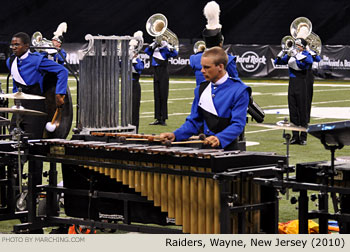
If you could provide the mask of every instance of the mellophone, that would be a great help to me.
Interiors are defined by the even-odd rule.
[[[285,161],[285,157],[270,153],[230,151],[224,151],[220,149],[203,149],[186,146],[169,147],[161,144],[155,136],[149,135],[106,133],[98,133],[90,135],[74,135],[72,140],[54,139],[39,140],[30,144],[29,153],[37,157],[44,156],[62,163],[64,186],[68,188],[79,189],[91,189],[91,176],[95,177],[96,185],[96,191],[102,190],[132,193],[138,195],[152,205],[161,219],[174,219],[175,225],[182,226],[182,233],[255,233],[264,232],[262,225],[264,215],[257,205],[264,205],[264,200],[269,204],[277,198],[273,189],[269,188],[270,197],[262,190],[260,185],[252,183],[252,174],[264,175],[264,169],[269,166],[276,166],[278,162]],[[84,206],[91,206],[91,202],[79,202],[79,198],[65,194],[65,211],[68,216],[81,217],[87,218],[87,213],[82,214]],[[101,200],[102,207],[96,206],[97,216],[105,214],[117,213],[123,215],[126,210],[114,211],[113,207],[122,203]],[[131,221],[138,221],[148,223],[147,217],[151,218],[152,213],[143,214],[142,218],[136,217],[143,209],[148,211],[149,205],[141,205],[131,205]],[[134,141],[124,141],[127,139],[134,139]],[[121,136],[123,142],[118,142]],[[69,159],[71,164],[65,164]],[[242,176],[242,170],[247,172]],[[224,209],[228,214],[223,214]],[[158,223],[164,224],[163,220]]]

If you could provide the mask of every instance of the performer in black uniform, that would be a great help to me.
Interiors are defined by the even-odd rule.
[[[145,50],[145,53],[151,56],[151,64],[154,70],[154,100],[155,116],[154,116],[156,120],[149,125],[166,125],[166,119],[168,119],[168,104],[169,82],[168,63],[168,59],[172,57],[176,57],[178,55],[178,51],[174,47],[170,45],[165,41],[161,41],[160,45],[156,42],[151,43]]]
[[[314,73],[312,67],[312,65],[307,71],[307,87],[308,111],[308,123],[310,123],[311,113],[312,102],[313,96],[314,75]],[[313,58],[313,62],[319,62],[321,61],[321,57],[314,51],[310,49],[308,49],[308,51],[312,57]]]
[[[140,102],[141,100],[141,88],[139,80],[141,73],[144,69],[144,65],[143,61],[139,58],[138,51],[139,46],[143,44],[143,35],[142,31],[138,31],[133,34],[133,37],[135,37],[139,38],[139,40],[133,39],[129,42],[130,47],[129,52],[129,54],[132,60],[132,115],[132,125],[136,126],[136,133],[138,133],[139,125]]]
[[[305,39],[299,38],[295,40],[295,44],[296,48],[292,50],[291,54],[289,56],[288,54],[284,55],[284,51],[280,52],[275,60],[275,64],[285,65],[288,64],[289,68],[289,78],[288,97],[288,101],[290,120],[295,125],[307,128],[308,124],[309,117],[308,113],[308,94],[307,71],[311,68],[313,61],[312,57],[306,49],[307,43]],[[307,136],[307,132],[292,131],[293,135],[290,143],[295,144],[306,145]]]
[[[139,80],[141,73],[144,68],[144,64],[142,60],[138,57],[138,53],[133,57],[132,62],[132,84],[133,82],[132,90],[133,94],[132,95],[132,125],[136,125],[136,133],[138,133],[139,125],[139,119],[141,95],[141,88]]]

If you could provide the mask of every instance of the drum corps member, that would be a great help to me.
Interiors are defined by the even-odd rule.
[[[206,136],[205,143],[210,144],[211,147],[222,148],[226,150],[232,150],[239,149],[238,144],[237,137],[243,132],[246,122],[247,111],[251,89],[237,78],[230,78],[226,70],[228,59],[226,52],[220,47],[213,47],[204,52],[201,60],[202,72],[206,80],[199,85],[195,90],[195,96],[192,104],[191,113],[186,119],[185,123],[179,128],[171,133],[161,133],[160,137],[167,140],[174,141],[184,140],[199,133],[202,127]]]

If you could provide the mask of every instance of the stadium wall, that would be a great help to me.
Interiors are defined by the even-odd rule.
[[[236,56],[237,69],[240,77],[249,78],[288,78],[288,70],[287,66],[275,65],[274,60],[276,56],[281,49],[280,45],[225,45],[225,48],[228,53]],[[350,79],[350,46],[346,45],[323,45],[321,55],[321,62],[313,64],[314,73],[317,78],[330,79]],[[189,64],[189,58],[193,51],[193,44],[180,44],[179,55],[175,58],[169,59],[169,74],[172,76],[193,76],[194,74]],[[83,43],[65,43],[63,47],[67,53],[67,60],[73,70],[78,72],[79,64],[78,51],[86,48],[87,44]],[[5,63],[5,59],[9,57],[10,51],[7,45],[0,45],[0,72],[4,73],[8,72]],[[140,56],[146,65],[142,75],[152,75],[152,70],[150,67],[150,57],[141,51]]]

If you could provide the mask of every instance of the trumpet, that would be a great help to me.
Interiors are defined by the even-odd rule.
[[[202,52],[206,49],[206,45],[204,41],[202,40],[198,41],[194,44],[193,50],[195,54],[198,52]]]
[[[32,35],[31,42],[35,50],[41,52],[46,52],[50,54],[58,52],[57,51],[57,49],[54,49],[54,45],[53,45],[52,41],[51,41],[47,39],[42,36],[41,32],[37,31]],[[48,47],[48,49],[43,49],[42,47]],[[41,48],[35,48],[36,47],[40,47]]]
[[[178,51],[179,49],[179,41],[177,35],[167,28],[168,24],[167,18],[162,14],[158,13],[153,15],[147,20],[146,25],[146,30],[148,34],[154,37],[155,37],[155,40],[159,45],[163,39],[165,41],[172,46]]]

